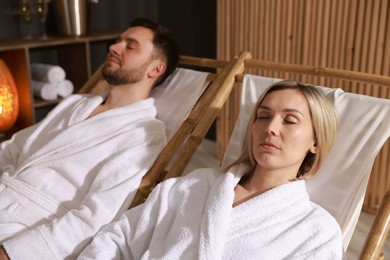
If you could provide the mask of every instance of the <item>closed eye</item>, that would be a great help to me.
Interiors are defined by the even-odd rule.
[[[135,49],[139,47],[139,44],[137,40],[132,38],[124,38],[121,36],[120,36],[116,38],[116,43],[118,43],[124,41],[126,42],[126,49],[133,50],[131,49]]]
[[[286,116],[283,118],[283,122],[285,122],[287,124],[296,124],[300,121],[295,117],[293,116]]]
[[[137,49],[138,49],[140,45],[139,44],[136,40],[131,39],[127,39],[127,44],[126,48],[130,50]]]
[[[256,119],[259,120],[266,120],[271,118],[271,116],[268,112],[262,111],[263,112],[258,112],[257,115]]]

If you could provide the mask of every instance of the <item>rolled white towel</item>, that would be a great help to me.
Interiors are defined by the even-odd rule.
[[[57,99],[58,92],[57,85],[41,81],[37,81],[33,80],[31,82],[33,90],[33,92],[35,96],[44,100],[53,100]]]
[[[57,83],[65,79],[66,75],[64,69],[57,65],[53,65],[40,63],[32,63],[31,66],[31,76],[33,80],[46,82],[49,83]]]
[[[70,80],[66,79],[57,84],[57,88],[59,97],[65,98],[66,97],[72,94],[74,89],[74,85],[73,84]]]

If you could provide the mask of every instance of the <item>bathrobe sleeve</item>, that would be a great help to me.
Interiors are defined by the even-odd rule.
[[[42,225],[14,237],[4,242],[4,246],[11,259],[64,259],[68,257],[75,258],[90,241],[95,234],[105,225],[111,222],[128,208],[130,202],[133,198],[143,176],[151,166],[158,154],[162,149],[165,143],[165,132],[163,127],[160,131],[151,133],[143,140],[129,141],[129,148],[122,150],[121,154],[113,155],[113,159],[103,166],[91,184],[89,192],[83,199],[79,208],[71,210],[61,217],[55,219],[47,224]]]
[[[6,166],[12,165],[16,166],[19,158],[19,156],[27,139],[34,131],[38,125],[37,124],[32,126],[31,126],[20,131],[14,134],[9,140],[3,141],[0,145],[0,174],[1,174],[6,170],[5,167]]]
[[[144,203],[136,207],[125,212],[119,220],[109,225],[96,235],[93,240],[80,255],[78,259],[160,259],[164,256],[167,259],[173,259],[177,258],[192,259],[197,257],[199,253],[198,245],[200,224],[203,213],[203,206],[206,202],[212,181],[218,176],[219,172],[209,171],[203,171],[203,169],[198,169],[183,177],[173,178],[165,181],[155,187],[152,192]],[[184,255],[190,251],[190,256]],[[191,228],[188,224],[192,224]]]
[[[155,227],[164,214],[164,210],[162,210],[164,201],[161,201],[163,190],[161,185],[158,185],[149,196],[146,202],[125,212],[118,221],[112,223],[106,227],[94,237],[92,243],[88,245],[78,258],[82,260],[91,259],[101,260],[114,259],[141,259],[143,255],[149,247],[150,241]],[[163,187],[168,182],[173,182],[169,180],[164,183]]]

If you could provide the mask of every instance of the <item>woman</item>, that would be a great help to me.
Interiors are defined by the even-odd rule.
[[[168,180],[157,186],[144,204],[126,212],[118,222],[112,224],[96,236],[91,244],[82,254],[79,259],[107,259],[114,258],[139,259],[161,258],[170,259],[307,259],[341,259],[343,255],[341,232],[336,220],[326,211],[309,200],[304,180],[317,172],[329,151],[335,138],[338,126],[337,115],[332,104],[318,88],[312,86],[299,84],[293,81],[284,81],[273,84],[259,99],[248,126],[246,138],[242,156],[225,172],[215,169],[199,169],[184,177]]]

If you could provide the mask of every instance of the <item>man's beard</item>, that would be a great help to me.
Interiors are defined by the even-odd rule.
[[[112,70],[106,65],[103,66],[102,73],[103,77],[109,84],[114,85],[118,85],[133,84],[138,82],[141,81],[146,71],[148,64],[148,62],[146,62],[138,68],[134,69],[126,70],[122,68],[116,69],[117,70]]]

